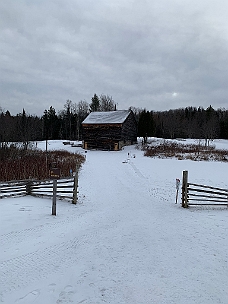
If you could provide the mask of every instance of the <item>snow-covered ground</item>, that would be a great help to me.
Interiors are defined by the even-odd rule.
[[[155,159],[144,157],[143,152],[131,146],[117,152],[97,151],[87,151],[86,160],[79,174],[79,200],[76,206],[66,201],[57,201],[57,216],[51,216],[52,200],[28,197],[0,199],[0,303],[9,304],[32,304],[73,303],[94,304],[99,303],[126,304],[155,303],[161,304],[228,303],[228,243],[227,239],[228,229],[228,209],[223,207],[191,207],[187,209],[182,208],[179,201],[175,204],[176,178],[182,178],[182,170],[188,170],[191,182],[227,188],[228,163],[180,161],[173,159]],[[61,141],[50,141],[48,149],[56,148],[67,149],[85,154],[82,149],[63,145]],[[228,147],[227,141],[217,141],[219,146]],[[45,150],[45,142],[37,144]]]

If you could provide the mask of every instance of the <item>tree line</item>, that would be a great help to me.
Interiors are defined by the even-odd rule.
[[[62,110],[57,113],[52,105],[49,109],[45,109],[41,117],[27,114],[24,109],[19,114],[12,116],[8,110],[4,111],[0,109],[0,143],[17,142],[22,142],[26,149],[30,142],[41,140],[51,140],[55,139],[74,140],[82,140],[82,134],[81,123],[91,111],[113,111],[117,110],[116,102],[108,95],[100,95],[94,94],[90,103],[83,101],[74,104],[71,100],[67,100],[64,105]],[[146,142],[147,137],[174,138],[192,138],[205,139],[206,142],[217,138],[228,139],[228,110],[224,109],[219,109],[215,110],[211,105],[207,108],[199,107],[189,107],[165,111],[148,111],[147,109],[131,107],[129,108],[135,115],[138,125],[138,136],[143,137]]]
[[[49,109],[45,109],[41,117],[27,114],[24,109],[20,113],[13,117],[8,110],[4,111],[0,108],[0,143],[18,142],[21,142],[26,149],[30,142],[42,140],[62,139],[73,140],[81,140],[82,134],[81,124],[91,111],[112,111],[116,110],[116,105],[111,96],[103,94],[99,96],[95,93],[90,102],[82,101],[74,104],[71,100],[67,100],[64,105],[62,110],[57,113],[54,107],[51,105]]]
[[[219,109],[215,110],[211,105],[205,109],[202,107],[197,108],[195,107],[189,107],[166,111],[157,112],[138,109],[133,109],[138,120],[138,136],[141,136],[145,138],[153,136],[163,138],[189,138],[204,139],[206,144],[211,140],[220,138],[221,139],[228,139],[228,110],[224,109]]]

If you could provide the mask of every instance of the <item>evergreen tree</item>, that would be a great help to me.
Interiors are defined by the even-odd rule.
[[[23,148],[26,150],[28,147],[28,146],[30,139],[30,134],[31,128],[29,127],[29,123],[28,116],[27,116],[25,111],[23,107],[23,111],[18,116],[18,122],[19,142],[20,140],[23,144]]]
[[[52,106],[48,109],[50,110],[45,110],[43,116],[42,115],[43,125],[43,133],[44,139],[58,139],[59,133],[59,120],[56,114],[56,112],[55,110]]]
[[[138,127],[138,136],[143,137],[144,141],[144,143],[146,143],[148,137],[154,136],[154,125],[153,116],[153,112],[146,111],[146,109],[144,109],[140,114],[139,118]]]
[[[100,100],[99,98],[95,93],[91,100],[91,102],[89,106],[90,106],[90,112],[93,112],[100,111]]]

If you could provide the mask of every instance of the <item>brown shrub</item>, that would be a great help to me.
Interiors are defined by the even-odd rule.
[[[38,150],[24,150],[13,147],[14,148],[8,148],[0,154],[0,181],[20,180],[32,178],[41,180],[49,178],[49,170],[51,166],[54,166],[61,169],[61,177],[68,177],[70,174],[70,170],[75,171],[76,165],[80,166],[85,160],[84,156],[76,153],[71,153],[67,151],[59,150],[49,151],[46,155],[46,152]]]
[[[168,158],[172,158],[174,157],[180,160],[184,159],[188,159],[196,161],[204,160],[205,162],[210,160],[228,162],[228,150],[217,150],[213,147],[206,147],[198,145],[190,144],[185,144],[187,145],[167,141],[165,140],[157,145],[155,145],[144,147],[144,155],[151,157]]]

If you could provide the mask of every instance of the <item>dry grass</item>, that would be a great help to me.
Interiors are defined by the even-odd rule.
[[[0,181],[21,180],[32,178],[36,179],[41,180],[49,178],[49,168],[53,165],[61,170],[61,177],[69,177],[71,168],[74,172],[77,165],[81,166],[85,159],[82,155],[75,153],[71,153],[63,150],[49,151],[48,153],[38,150],[25,150],[14,147],[5,147],[0,150]]]
[[[163,142],[156,143],[152,143],[149,145],[142,147],[145,151],[144,155],[149,157],[168,158],[176,158],[180,160],[188,159],[195,161],[215,161],[228,162],[228,150],[216,150],[215,147],[205,147],[201,145],[193,144],[182,144],[168,141],[164,140]]]

